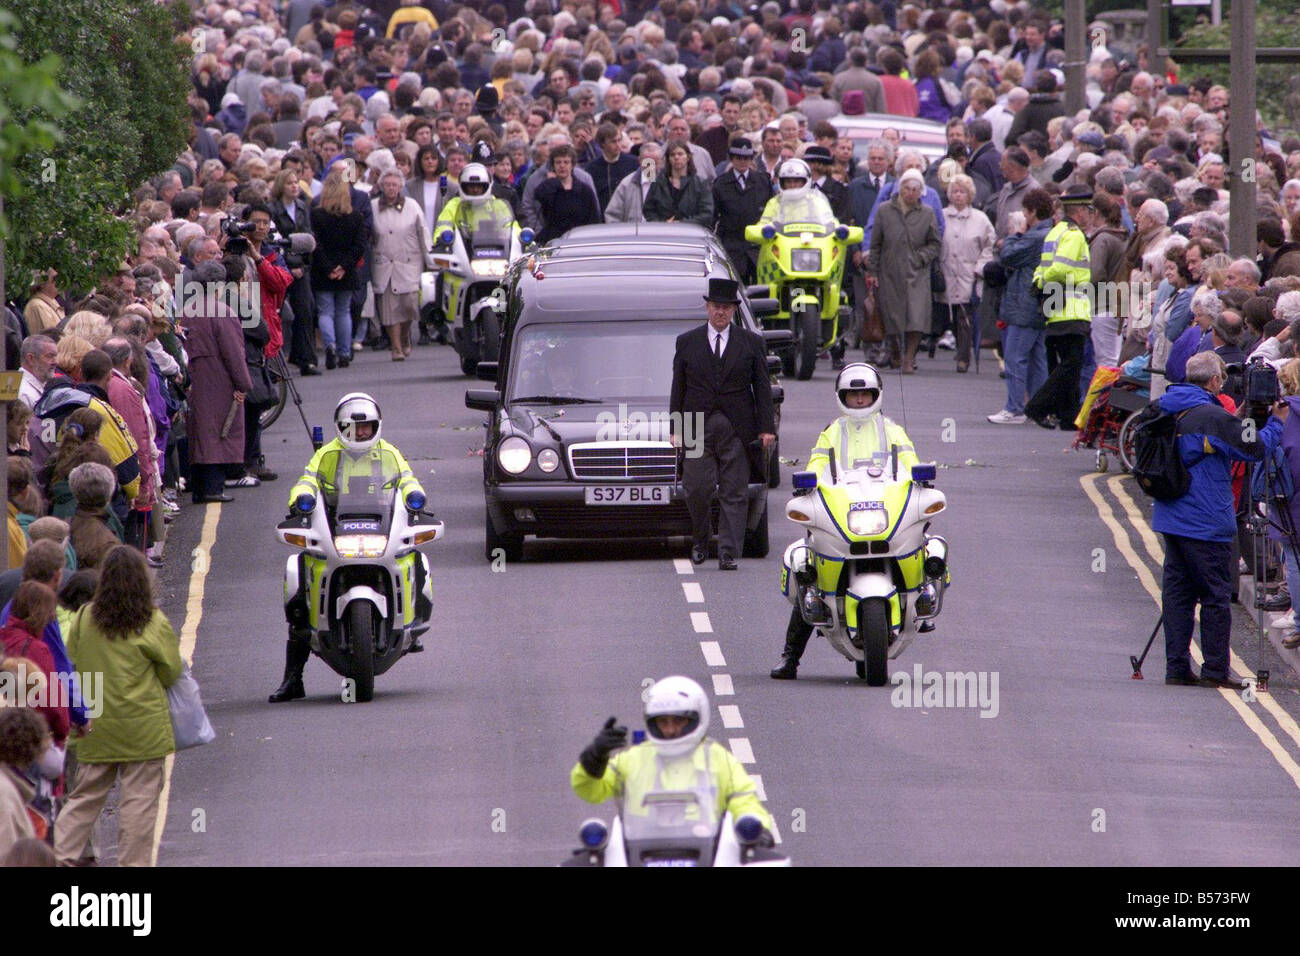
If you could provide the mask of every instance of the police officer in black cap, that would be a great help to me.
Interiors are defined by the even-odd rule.
[[[819,145],[813,145],[806,148],[803,158],[812,172],[812,186],[825,194],[837,221],[843,224],[852,224],[852,212],[848,187],[832,178],[833,158],[829,149]]]
[[[743,135],[731,139],[729,150],[729,164],[726,171],[716,176],[713,182],[714,216],[713,228],[726,251],[735,270],[745,284],[755,283],[758,247],[746,241],[744,235],[745,228],[758,222],[767,202],[772,197],[772,184],[766,173],[754,167],[755,148]]]
[[[501,157],[495,153],[490,143],[485,140],[478,140],[471,148],[471,155],[470,162],[482,164],[488,171],[492,181],[491,192],[493,196],[506,202],[510,207],[516,219],[518,219],[520,199],[516,190],[509,184],[499,179],[496,174],[496,167]]]
[[[752,468],[766,476],[766,468],[757,467],[775,441],[775,415],[763,337],[731,324],[740,300],[738,283],[732,279],[710,278],[705,298],[708,323],[677,337],[670,402],[675,442],[685,449],[682,470],[682,484],[692,525],[691,561],[698,566],[705,561],[711,532],[710,503],[716,489],[719,506],[718,549],[720,570],[734,570],[742,549],[748,510],[746,491]]]

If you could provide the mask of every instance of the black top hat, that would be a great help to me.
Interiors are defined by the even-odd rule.
[[[704,298],[706,302],[737,305],[740,303],[739,290],[739,284],[736,280],[721,278],[710,278],[708,285],[708,291]]]
[[[832,163],[833,159],[831,153],[826,147],[815,145],[807,148],[804,153],[803,158],[806,163],[823,163],[828,165]]]
[[[753,144],[745,137],[741,136],[737,136],[731,139],[728,152],[730,156],[744,158],[753,158],[756,153]]]
[[[1085,185],[1075,185],[1067,189],[1060,197],[1060,201],[1063,205],[1090,205],[1093,200],[1093,191]]]

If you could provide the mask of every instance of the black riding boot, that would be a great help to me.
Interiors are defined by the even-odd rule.
[[[311,647],[308,642],[289,638],[286,643],[286,659],[283,683],[267,700],[272,703],[301,699],[305,697],[305,690],[303,682],[303,671],[311,653]]]
[[[797,606],[792,608],[780,665],[771,671],[770,675],[772,679],[792,680],[797,678],[797,668],[812,633],[813,627],[805,622]]]

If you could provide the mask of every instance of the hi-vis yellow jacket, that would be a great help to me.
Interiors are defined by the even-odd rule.
[[[571,784],[576,794],[587,802],[600,803],[613,796],[623,800],[623,814],[645,815],[644,795],[655,790],[694,790],[700,772],[711,778],[717,801],[716,810],[719,820],[724,812],[730,811],[734,821],[747,814],[757,816],[769,832],[775,832],[771,816],[758,798],[755,785],[739,761],[728,749],[706,736],[690,754],[672,758],[661,758],[653,744],[643,743],[614,753],[610,758],[603,777],[595,778],[588,774],[579,761],[571,771]]]
[[[1041,260],[1033,275],[1033,283],[1048,296],[1045,311],[1047,324],[1066,321],[1090,321],[1091,270],[1089,249],[1085,235],[1076,224],[1064,219],[1049,231],[1044,241]]]
[[[899,450],[899,474],[910,477],[912,465],[920,463],[913,444],[903,428],[878,412],[864,419],[842,416],[831,423],[820,435],[808,459],[808,469],[818,473],[819,481],[829,481],[829,462],[831,450],[834,449],[837,471],[842,472],[855,466],[855,462],[868,460],[883,467],[889,466],[891,445],[897,445]]]
[[[354,455],[346,450],[339,439],[335,438],[321,447],[308,463],[303,474],[288,494],[290,511],[298,497],[305,494],[333,499],[343,490],[359,491],[350,487],[354,478],[363,478],[369,485],[373,475],[382,485],[393,481],[401,500],[412,491],[423,492],[423,488],[414,476],[408,463],[396,447],[381,439],[367,452],[361,455]]]

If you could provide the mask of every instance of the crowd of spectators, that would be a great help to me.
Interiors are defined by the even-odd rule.
[[[1064,30],[1028,2],[852,0],[504,0],[500,2],[221,0],[195,6],[186,43],[193,51],[188,146],[173,165],[131,196],[136,249],[91,289],[65,289],[53,269],[34,274],[7,314],[9,367],[22,366],[21,401],[10,403],[8,422],[10,608],[3,613],[6,667],[47,671],[72,665],[56,629],[90,598],[105,606],[78,646],[130,633],[153,677],[128,692],[154,704],[176,668],[162,624],[128,602],[111,606],[92,576],[111,566],[122,582],[161,562],[166,527],[187,489],[196,503],[231,500],[230,490],[276,479],[261,455],[260,417],[277,371],[294,365],[303,376],[349,367],[359,349],[388,349],[396,362],[411,356],[416,318],[424,341],[445,340],[445,316],[422,311],[415,291],[438,221],[471,162],[486,168],[493,194],[545,242],[582,223],[654,220],[698,223],[717,233],[742,278],[753,281],[754,252],[742,230],[759,217],[783,160],[803,158],[838,219],[866,231],[849,273],[855,316],[848,338],[881,365],[914,372],[918,350],[952,348],[958,373],[989,348],[1003,365],[1007,401],[991,422],[1019,425],[1046,383],[1063,409],[1099,365],[1124,364],[1159,396],[1199,352],[1286,363],[1300,312],[1300,139],[1259,126],[1253,171],[1259,218],[1257,255],[1227,256],[1228,90],[1103,34],[1088,56],[1085,109],[1065,112]],[[29,833],[12,806],[40,804],[36,771],[52,743],[67,744],[85,718],[0,709],[0,854]],[[1084,234],[1087,307],[1054,324],[1039,300],[1060,227]],[[164,734],[83,757],[117,768],[133,795],[131,841],[147,826]],[[931,160],[910,145],[903,122],[858,148],[843,132],[847,119],[880,113],[944,123],[946,151]],[[82,774],[60,860],[80,857],[112,773]],[[1032,416],[1040,424],[1072,427],[1063,414]],[[123,859],[144,859],[133,841]],[[48,656],[31,642],[43,632]]]

